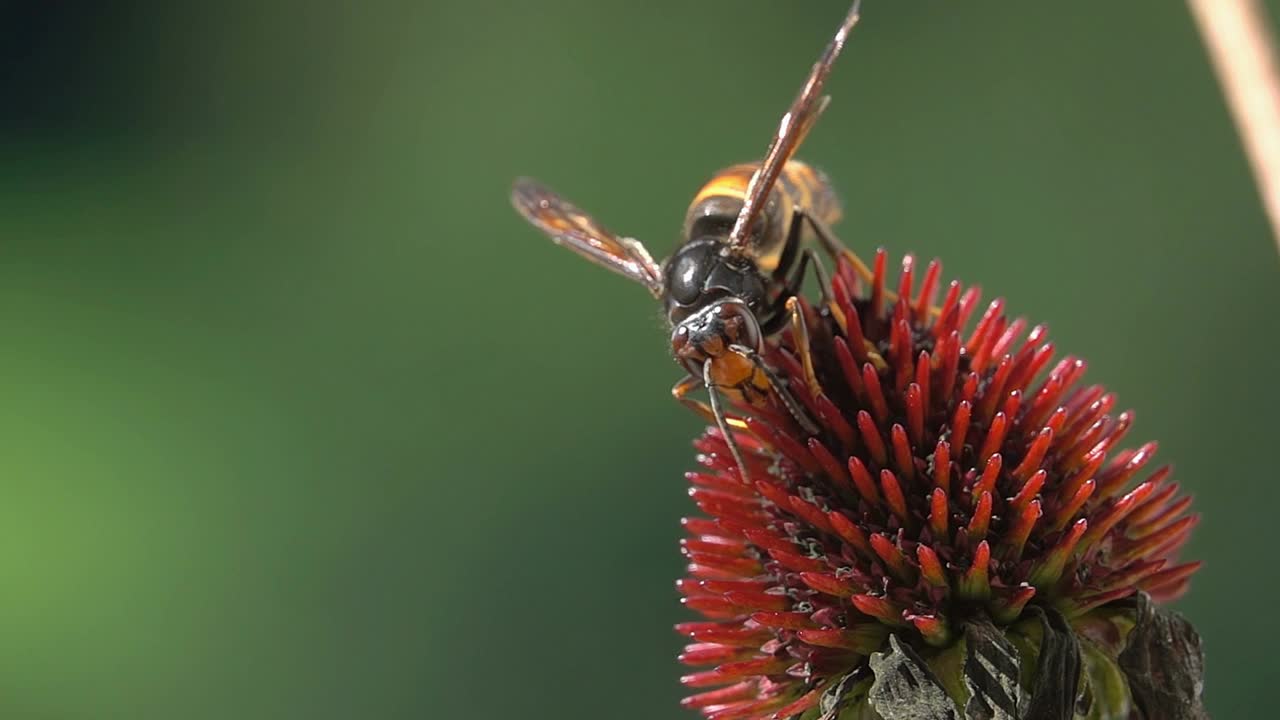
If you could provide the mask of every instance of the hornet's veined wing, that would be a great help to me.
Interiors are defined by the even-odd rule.
[[[545,186],[529,178],[519,178],[514,184],[512,191],[512,203],[517,211],[551,238],[556,244],[565,246],[591,261],[642,284],[657,298],[662,292],[661,269],[643,245],[634,239],[620,237],[606,229],[594,219]]]
[[[828,103],[829,98],[820,94],[825,80],[842,49],[848,34],[859,18],[861,0],[855,0],[849,10],[844,21],[813,67],[800,92],[783,118],[760,166],[749,182],[744,203],[732,229],[728,242],[731,247],[742,249],[748,244],[747,233],[762,210],[781,172]]]

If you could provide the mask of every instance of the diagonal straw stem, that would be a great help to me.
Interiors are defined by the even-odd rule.
[[[1204,42],[1248,157],[1262,203],[1270,221],[1274,239],[1280,248],[1280,75],[1270,20],[1260,0],[1186,0]]]

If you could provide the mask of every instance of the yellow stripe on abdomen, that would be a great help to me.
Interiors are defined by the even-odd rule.
[[[785,165],[774,190],[773,202],[767,202],[757,230],[750,238],[751,254],[760,270],[771,274],[778,266],[784,251],[787,230],[791,225],[794,210],[798,208],[830,226],[841,218],[841,205],[828,180],[822,172],[802,162],[793,160]],[[720,171],[699,190],[689,208],[684,225],[684,236],[687,241],[693,232],[726,237],[741,209],[751,177],[758,168],[758,164],[738,164]],[[811,235],[811,230],[806,229],[806,236]]]

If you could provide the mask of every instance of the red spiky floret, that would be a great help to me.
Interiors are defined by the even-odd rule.
[[[1165,466],[1146,475],[1156,444],[1119,450],[1133,420],[1132,412],[1113,413],[1115,397],[1100,387],[1080,385],[1086,363],[1069,356],[1053,364],[1045,327],[1006,317],[1003,300],[992,301],[967,331],[978,306],[979,291],[952,283],[939,307],[933,304],[941,266],[931,262],[913,298],[914,261],[906,257],[896,295],[885,286],[886,254],[878,252],[872,273],[862,274],[844,258],[817,307],[800,298],[792,326],[769,347],[765,358],[787,380],[788,388],[821,430],[809,437],[781,404],[736,407],[730,421],[748,468],[745,482],[722,436],[713,427],[695,442],[704,471],[689,474],[692,498],[706,517],[686,519],[688,576],[677,585],[687,605],[708,619],[676,628],[691,639],[680,661],[702,669],[682,679],[694,692],[683,703],[714,719],[789,717],[816,706],[828,683],[863,664],[892,633],[921,647],[948,645],[965,619],[981,616],[1003,626],[1017,621],[1030,604],[1052,606],[1071,619],[1142,590],[1161,601],[1183,593],[1199,563],[1174,562],[1196,521]]]

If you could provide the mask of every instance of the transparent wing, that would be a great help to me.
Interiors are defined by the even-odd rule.
[[[556,244],[565,246],[596,264],[644,284],[657,297],[662,291],[661,271],[643,245],[634,239],[620,237],[606,229],[594,219],[545,186],[528,177],[515,180],[512,191],[512,204],[518,212],[552,239]]]
[[[840,53],[849,32],[859,19],[860,0],[855,0],[847,14],[844,21],[813,67],[798,95],[781,121],[777,133],[771,142],[759,169],[752,177],[746,191],[746,199],[731,231],[729,243],[732,247],[741,248],[747,245],[747,233],[764,206],[782,170],[828,103],[829,98],[820,94],[827,76]]]

